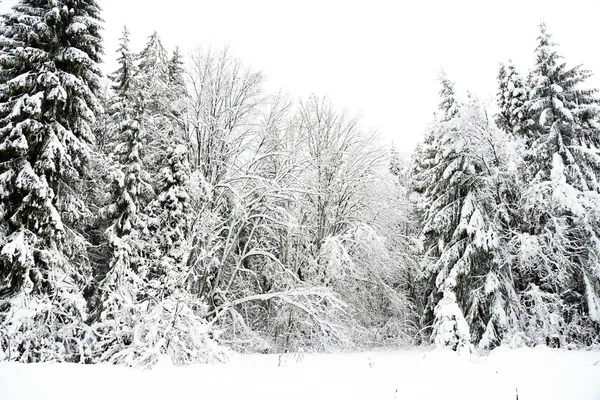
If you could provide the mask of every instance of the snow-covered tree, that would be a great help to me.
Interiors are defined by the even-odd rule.
[[[239,159],[251,138],[252,122],[258,113],[259,107],[262,103],[262,89],[263,75],[247,68],[226,49],[218,52],[198,48],[191,57],[189,74],[190,84],[190,102],[188,116],[186,123],[186,133],[193,144],[193,165],[201,170],[207,182],[213,186],[229,175],[227,173],[240,163]]]
[[[346,112],[338,113],[327,99],[311,96],[309,100],[300,106],[298,128],[305,141],[304,156],[308,163],[306,177],[306,187],[312,188],[304,201],[304,212],[311,221],[310,239],[317,253],[325,237],[343,234],[355,221],[359,221],[359,212],[363,197],[361,191],[372,178],[374,169],[382,160],[385,154],[373,139],[374,135],[363,131],[357,118],[349,117]]]
[[[159,241],[158,249],[167,257],[171,258],[175,263],[181,263],[184,259],[189,246],[186,242],[189,237],[191,210],[191,201],[188,187],[191,173],[188,158],[188,150],[181,144],[174,143],[172,147],[167,150],[166,165],[162,168],[159,184],[159,193],[156,199],[149,205],[150,213],[159,220],[155,222],[156,228],[164,232],[155,236]]]
[[[106,112],[106,117],[108,120],[104,134],[104,147],[111,150],[118,142],[123,122],[132,116],[131,113],[135,111],[139,113],[143,110],[140,87],[138,76],[138,71],[135,54],[130,50],[130,33],[125,25],[122,34],[119,40],[119,46],[117,50],[118,58],[117,56],[118,67],[110,76],[111,96],[107,100],[108,106]]]
[[[134,329],[143,310],[142,301],[146,294],[144,275],[147,265],[144,259],[146,248],[144,236],[147,232],[147,217],[143,211],[152,190],[148,177],[143,165],[143,159],[145,148],[145,139],[138,120],[138,114],[130,108],[126,108],[123,113],[125,120],[121,122],[121,130],[118,143],[113,152],[118,160],[118,165],[114,168],[113,192],[114,202],[105,208],[105,219],[111,222],[105,234],[113,253],[109,263],[106,275],[100,283],[100,293],[96,310],[94,329],[98,336],[98,342],[95,349],[99,360],[119,362],[122,352],[127,350],[134,338]],[[129,104],[126,100],[125,107]]]
[[[499,128],[507,132],[513,133],[519,136],[525,135],[529,128],[530,122],[528,113],[525,105],[528,99],[528,90],[511,60],[506,65],[502,64],[499,70],[498,79],[498,90],[496,98],[499,111],[496,117],[496,122]]]
[[[446,73],[442,69],[439,73],[438,79],[441,86],[439,93],[441,100],[438,106],[440,114],[438,118],[440,121],[445,122],[449,121],[459,115],[459,109],[460,105],[457,100],[453,82],[448,78]]]
[[[529,144],[526,154],[525,180],[529,182],[523,194],[523,232],[515,237],[518,249],[517,268],[520,275],[519,280],[530,320],[526,324],[531,332],[543,326],[543,334],[532,339],[538,342],[549,336],[558,336],[561,341],[578,341],[590,336],[577,331],[591,325],[586,319],[598,322],[600,276],[597,266],[599,251],[599,202],[600,142],[598,119],[599,104],[595,92],[581,87],[590,74],[579,66],[567,68],[544,24],[542,24],[535,53],[536,63],[530,77],[531,94],[527,105],[536,125],[529,132]]]
[[[80,197],[93,137],[93,124],[99,105],[94,93],[99,89],[101,43],[100,8],[94,0],[82,2],[56,0],[51,2],[22,0],[3,18],[0,57],[0,222],[0,348],[0,358],[22,361],[73,360],[84,359],[84,348],[86,304],[81,291],[90,275],[85,260],[85,241],[77,231],[79,222],[89,214]]]
[[[172,133],[181,130],[176,118],[183,113],[185,94],[185,87],[170,79],[181,79],[181,65],[179,59],[170,60],[158,33],[154,32],[149,38],[145,47],[137,57],[138,61],[138,69],[135,79],[138,89],[138,95],[140,107],[139,119],[140,127],[144,132],[147,142],[147,147],[152,150],[147,152],[146,165],[148,171],[155,175],[159,174],[164,162],[164,150],[171,146]]]
[[[492,336],[491,330],[497,331],[506,327],[506,319],[493,317],[493,308],[486,304],[492,301],[504,306],[500,293],[485,287],[482,276],[491,281],[500,280],[499,261],[497,257],[501,215],[498,211],[500,192],[493,189],[498,185],[498,170],[504,166],[501,157],[504,145],[503,140],[480,103],[475,98],[455,110],[452,104],[457,104],[453,90],[444,74],[440,80],[442,84],[440,110],[437,121],[433,123],[421,148],[421,155],[414,167],[414,188],[423,195],[423,233],[425,255],[428,262],[425,273],[428,284],[428,300],[423,323],[433,327],[433,340],[439,345],[448,346],[454,349],[470,348],[472,343],[486,347],[500,343],[495,338],[501,334]]]
[[[149,38],[145,47],[138,56],[138,71],[137,78],[146,111],[149,113],[164,114],[170,108],[168,103],[171,98],[169,95],[170,73],[171,64],[167,52],[156,30]]]
[[[168,67],[169,77],[169,85],[174,96],[176,98],[180,96],[186,92],[185,73],[183,57],[180,48],[177,46],[173,52],[172,56],[169,61]]]
[[[125,25],[121,37],[119,40],[119,46],[117,50],[118,56],[117,61],[119,65],[118,69],[112,74],[111,78],[113,83],[112,87],[114,92],[120,97],[132,101],[138,85],[136,82],[136,76],[138,72],[135,56],[130,48],[130,33]]]
[[[103,304],[102,319],[95,327],[104,332],[100,339],[106,349],[101,358],[117,363],[141,367],[152,367],[164,356],[177,365],[203,362],[222,361],[223,349],[215,343],[211,336],[209,327],[205,319],[206,307],[188,290],[187,283],[190,274],[188,262],[190,231],[192,217],[190,187],[190,174],[186,148],[180,144],[168,149],[166,166],[162,169],[159,184],[160,193],[147,207],[148,216],[144,216],[144,222],[149,221],[144,232],[132,232],[113,239],[115,253],[109,273],[104,283],[108,297]],[[133,199],[133,191],[124,191]],[[130,214],[126,216],[131,219],[134,215]],[[113,226],[118,230],[119,225]]]
[[[390,153],[389,170],[392,175],[397,176],[399,177],[402,171],[400,170],[402,169],[401,164],[398,153],[395,147],[392,145],[391,151]]]

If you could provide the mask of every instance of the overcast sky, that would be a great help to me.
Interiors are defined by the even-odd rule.
[[[122,26],[126,23],[131,33],[134,50],[139,51],[153,30],[158,31],[170,51],[177,43],[186,53],[197,45],[219,47],[228,44],[233,53],[253,68],[266,74],[268,90],[284,90],[295,96],[306,96],[311,93],[329,96],[339,108],[347,108],[362,115],[365,127],[376,129],[399,148],[409,152],[420,138],[437,104],[437,70],[443,66],[462,96],[468,90],[482,98],[491,98],[496,89],[496,76],[499,63],[512,58],[524,75],[532,64],[538,25],[544,19],[570,65],[582,63],[597,74],[589,84],[600,88],[600,0],[557,1],[551,0],[450,1],[316,0],[289,1],[275,0],[187,0],[99,0],[104,10],[106,59],[109,70],[114,66],[115,52]],[[17,1],[4,0],[0,8],[4,12]]]

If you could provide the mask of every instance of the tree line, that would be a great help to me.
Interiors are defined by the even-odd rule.
[[[598,262],[598,102],[595,91],[579,88],[590,74],[580,66],[568,69],[543,25],[539,34],[535,67],[524,80],[511,63],[500,68],[497,114],[474,96],[460,102],[449,79],[441,73],[441,104],[421,143],[411,156],[384,145],[376,133],[363,128],[359,119],[318,96],[297,100],[284,93],[266,93],[263,75],[247,67],[227,50],[195,49],[186,60],[178,48],[169,53],[155,31],[138,53],[131,48],[129,31],[124,27],[117,53],[118,69],[105,77],[99,67],[103,53],[101,9],[95,0],[22,0],[4,17],[0,32],[0,360],[101,362],[150,367],[165,355],[178,364],[226,360],[228,351],[274,352],[365,348],[380,345],[433,343],[459,350],[491,349],[501,344],[533,345],[550,341],[570,347],[597,344],[600,318],[600,269]]]

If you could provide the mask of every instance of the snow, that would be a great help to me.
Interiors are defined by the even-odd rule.
[[[80,22],[75,22],[68,26],[67,31],[68,34],[78,34],[84,32],[88,29],[86,25]]]
[[[69,47],[64,51],[63,56],[64,60],[81,64],[82,63],[91,63],[90,56],[86,52],[74,47]]]
[[[79,399],[83,396],[87,399],[179,399],[198,398],[231,399],[407,399],[514,400],[518,391],[519,400],[563,400],[567,399],[596,400],[600,397],[600,351],[566,351],[541,347],[512,350],[503,348],[494,349],[488,356],[460,356],[449,350],[416,349],[404,351],[338,354],[235,355],[228,363],[182,367],[175,367],[163,360],[152,370],[142,371],[125,367],[108,365],[0,363],[0,385],[4,400],[21,399]]]
[[[436,324],[434,328],[435,344],[441,349],[446,347],[455,349],[463,354],[471,351],[469,327],[460,308],[457,303],[455,294],[452,290],[456,284],[455,276],[446,280],[444,284],[447,288],[444,292],[443,299],[436,305],[435,310]]]
[[[593,287],[588,277],[584,274],[583,276],[586,289],[586,295],[588,304],[589,314],[590,319],[596,322],[600,322],[600,299],[594,292]]]

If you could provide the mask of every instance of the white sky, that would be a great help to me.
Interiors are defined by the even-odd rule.
[[[107,70],[113,70],[117,41],[124,23],[132,34],[133,50],[139,52],[154,29],[158,31],[170,51],[177,43],[186,54],[197,45],[219,47],[228,44],[233,53],[254,69],[262,71],[267,77],[267,90],[284,90],[294,96],[304,97],[311,93],[327,94],[337,107],[361,113],[364,127],[376,129],[401,150],[410,151],[418,141],[438,102],[436,72],[442,66],[463,96],[467,90],[485,99],[496,92],[496,74],[500,62],[511,58],[524,75],[532,64],[538,24],[542,19],[546,21],[569,65],[579,64],[600,74],[600,0],[502,0],[493,2],[478,0],[401,1],[369,0],[304,0],[295,2],[278,0],[99,0],[104,11]],[[17,0],[3,0],[0,11],[5,12]],[[600,87],[600,75],[591,79],[590,86]]]

